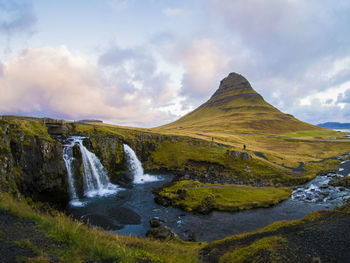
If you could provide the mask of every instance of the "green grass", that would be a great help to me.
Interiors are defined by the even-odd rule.
[[[305,138],[309,137],[314,138],[335,139],[336,138],[347,138],[340,132],[339,132],[331,130],[324,130],[316,131],[318,130],[312,131],[313,130],[309,131],[299,131],[291,133],[284,134],[284,136],[295,138]]]
[[[302,175],[306,178],[310,180],[312,179],[318,174],[323,171],[328,172],[326,171],[333,170],[338,170],[339,168],[339,163],[342,161],[338,160],[326,160],[326,161],[319,163],[306,163],[304,169],[305,169],[305,173]]]
[[[35,255],[43,257],[46,257],[45,253],[39,248],[34,245],[29,239],[24,239],[16,241],[15,240],[15,244],[22,248],[30,249]]]
[[[271,237],[266,237],[258,240],[254,242],[247,246],[242,247],[237,249],[232,252],[229,252],[223,255],[220,259],[220,263],[228,263],[251,262],[250,260],[257,255],[263,251],[269,252],[269,262],[279,262],[279,259],[277,250],[286,246],[287,246],[287,239],[280,236],[269,236]]]
[[[237,185],[231,184],[227,185],[211,184],[203,184],[197,181],[191,181],[186,180],[177,182],[173,185],[162,189],[158,194],[161,196],[172,200],[172,205],[180,207],[188,211],[199,211],[202,209],[214,209],[222,211],[235,211],[260,207],[267,207],[278,203],[290,197],[291,189],[286,187],[281,187],[277,188],[273,187],[255,187],[243,185]],[[185,198],[181,197],[181,192],[185,194]]]
[[[14,215],[23,218],[33,220],[37,222],[37,228],[45,233],[49,237],[53,238],[57,241],[62,242],[67,245],[56,252],[61,262],[103,261],[104,260],[117,259],[122,262],[198,262],[197,255],[199,250],[205,243],[198,243],[184,242],[178,239],[174,241],[163,242],[152,240],[144,239],[132,236],[121,236],[114,234],[105,233],[93,228],[88,227],[82,223],[71,218],[61,213],[55,212],[51,212],[52,215],[44,214],[32,209],[28,204],[16,201],[10,196],[4,193],[0,193],[0,207],[10,211]]]
[[[78,134],[90,136],[115,136],[128,143],[133,147],[134,143],[139,142],[145,145],[153,145],[147,153],[149,156],[143,164],[146,171],[163,170],[178,171],[191,170],[199,175],[205,174],[209,166],[214,165],[219,165],[224,167],[225,173],[237,177],[248,180],[249,172],[245,172],[248,165],[254,179],[261,179],[266,182],[288,184],[302,184],[316,176],[317,172],[328,168],[322,163],[307,163],[311,161],[318,161],[323,158],[332,157],[342,154],[349,150],[350,143],[326,142],[290,140],[282,138],[272,138],[266,137],[219,133],[209,134],[210,136],[205,137],[206,133],[198,135],[185,132],[181,135],[162,134],[162,131],[158,130],[140,129],[103,124],[74,124],[75,129],[74,134]],[[253,160],[247,161],[238,158],[234,158],[227,154],[227,150],[241,152],[243,143],[248,146],[248,153],[253,156]],[[283,164],[292,167],[298,167],[300,162],[306,163],[306,173],[296,173],[281,166]],[[255,156],[254,151],[263,153],[267,158],[267,160]],[[215,137],[214,144],[211,143],[212,136]],[[226,147],[216,143],[221,143],[227,145]]]

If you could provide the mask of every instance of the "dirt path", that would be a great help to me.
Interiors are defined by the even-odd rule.
[[[36,262],[58,262],[55,252],[63,248],[64,244],[56,242],[52,239],[46,237],[44,234],[37,230],[35,222],[12,216],[9,212],[0,208],[0,262],[3,263],[22,262],[26,262],[30,259],[36,258],[37,260],[42,259]]]

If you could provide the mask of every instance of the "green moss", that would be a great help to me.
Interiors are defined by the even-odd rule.
[[[145,239],[133,236],[122,236],[100,231],[95,228],[91,228],[78,221],[73,220],[72,218],[58,212],[42,213],[32,209],[29,205],[23,202],[17,202],[9,195],[5,193],[0,193],[0,207],[9,211],[14,215],[23,218],[32,220],[37,222],[37,228],[42,231],[48,236],[65,244],[57,251],[55,251],[60,262],[100,262],[109,261],[113,259],[119,262],[181,262],[198,262],[198,252],[205,244],[181,241],[177,240],[165,242]]]
[[[14,166],[13,169],[13,173],[15,181],[17,184],[21,182],[23,180],[22,171],[22,167],[18,166]]]
[[[243,185],[237,185],[231,184],[227,185],[211,184],[203,184],[197,181],[193,181],[183,180],[185,181],[180,181],[169,187],[163,189],[159,192],[159,196],[164,197],[169,200],[171,200],[172,205],[180,207],[188,211],[196,210],[199,211],[203,210],[207,212],[213,209],[224,211],[234,211],[262,207],[266,207],[277,204],[283,200],[288,199],[291,193],[291,189],[286,187],[274,188],[276,187],[255,187]]]
[[[254,242],[247,246],[242,247],[235,250],[233,252],[229,252],[223,255],[220,259],[220,263],[224,263],[228,262],[233,263],[238,262],[236,263],[243,262],[255,262],[259,261],[259,253],[263,252],[268,252],[269,256],[268,262],[279,262],[278,250],[281,249],[287,245],[287,240],[280,236],[269,236],[271,237],[266,237]],[[254,261],[250,260],[254,257]],[[263,260],[263,258],[260,259]]]
[[[338,170],[339,168],[339,163],[342,161],[338,160],[326,160],[322,162],[312,163],[310,162],[305,164],[305,168],[304,166],[305,171],[303,175],[303,177],[309,179],[307,180],[311,180],[315,177],[321,172],[326,172],[330,170]]]

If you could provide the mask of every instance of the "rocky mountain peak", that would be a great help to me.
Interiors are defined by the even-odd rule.
[[[213,95],[212,97],[235,90],[242,90],[243,93],[250,92],[255,92],[246,78],[241,75],[237,73],[231,72],[227,77],[222,80],[221,80],[219,88]]]

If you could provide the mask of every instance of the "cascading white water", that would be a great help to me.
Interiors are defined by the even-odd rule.
[[[75,137],[71,137],[71,143],[64,146],[63,153],[66,164],[69,180],[72,201],[75,200],[75,204],[78,200],[79,201],[74,185],[74,181],[72,163],[74,159],[72,147],[77,144],[80,149],[82,157],[84,172],[83,178],[84,188],[84,194],[86,197],[101,196],[108,195],[116,193],[120,189],[115,185],[111,184],[107,175],[107,172],[95,154],[91,152],[83,145],[83,141],[84,137],[73,136]],[[74,203],[70,202],[73,206]]]
[[[125,152],[127,157],[127,161],[129,165],[129,168],[132,173],[134,178],[133,181],[134,184],[140,184],[150,182],[158,181],[160,179],[156,176],[153,176],[148,174],[144,174],[144,171],[141,163],[138,159],[135,153],[132,148],[128,145],[127,144],[123,144],[124,152]]]
[[[82,206],[83,204],[84,203],[80,202],[78,196],[76,192],[75,185],[75,181],[73,175],[73,162],[74,160],[72,147],[74,144],[70,145],[65,145],[63,149],[63,156],[67,170],[68,176],[69,187],[71,198],[70,204],[73,206]]]

